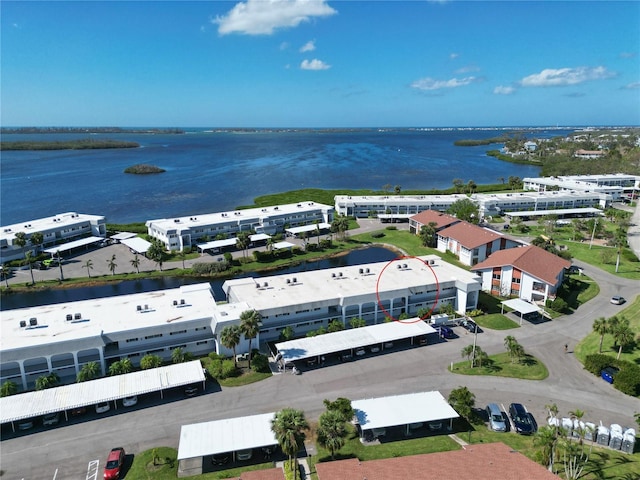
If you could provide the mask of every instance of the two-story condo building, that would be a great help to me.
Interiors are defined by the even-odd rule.
[[[636,195],[640,190],[640,176],[635,175],[620,174],[586,175],[577,175],[550,177],[528,178],[523,178],[524,190],[541,191],[547,191],[553,189],[564,191],[571,191],[589,193],[599,193],[609,195],[613,201],[618,201],[622,196],[629,195]]]
[[[159,219],[146,221],[149,236],[160,240],[168,250],[182,250],[186,247],[191,247],[203,242],[207,238],[212,240],[219,236],[230,236],[242,231],[270,235],[280,232],[284,232],[285,228],[309,225],[316,223],[331,223],[333,219],[333,207],[308,201],[298,203],[259,208],[243,209],[230,212],[223,212],[168,219]]]
[[[32,234],[38,232],[43,234],[43,248],[50,247],[86,237],[92,236],[106,238],[106,220],[104,216],[83,214],[72,212],[67,212],[44,218],[37,219],[0,227],[0,262],[3,263],[12,260],[24,258],[26,251],[33,250],[34,246],[30,244],[29,240]],[[24,249],[16,244],[16,235],[19,231],[25,233],[27,244]]]
[[[358,218],[376,217],[383,220],[390,219],[407,219],[416,214],[426,210],[446,211],[455,201],[469,197],[462,194],[453,194],[451,195],[382,195],[354,196],[338,195],[334,197],[336,213],[345,216],[352,216]]]

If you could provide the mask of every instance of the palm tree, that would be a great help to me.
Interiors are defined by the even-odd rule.
[[[14,239],[12,243],[19,246],[21,249],[23,253],[24,251],[24,247],[26,246],[27,242],[27,238],[25,233],[23,232],[16,232]]]
[[[240,343],[240,339],[242,334],[240,327],[237,325],[230,325],[225,327],[224,327],[220,334],[220,341],[224,347],[229,348],[233,350],[234,365],[237,367],[236,356],[236,352],[235,347]]]
[[[289,458],[290,469],[294,471],[294,478],[297,478],[297,470],[294,465],[294,459],[298,451],[303,447],[306,436],[304,431],[308,429],[309,426],[302,411],[291,408],[285,408],[280,411],[276,412],[272,421],[271,429],[275,435],[282,450]]]
[[[252,339],[256,337],[259,333],[259,329],[261,324],[261,316],[259,312],[255,310],[248,310],[240,313],[240,331],[249,342],[248,368],[251,369],[251,347]]]
[[[243,251],[243,257],[247,258],[247,250],[249,246],[250,242],[250,236],[249,232],[243,231],[237,234],[236,238],[236,242],[237,248]]]
[[[184,250],[184,249],[178,253],[178,257],[181,259],[182,263],[182,268],[184,271],[185,267],[185,264],[186,254]]]
[[[32,251],[28,251],[25,256],[27,262],[29,266],[32,282],[35,286],[35,281],[33,273],[33,265],[35,261],[35,260],[32,255]]]
[[[461,351],[461,355],[462,357],[466,357],[470,362],[470,367],[473,367],[474,361],[476,359],[471,359],[471,357],[474,353],[474,346],[472,345],[466,345]]]
[[[171,350],[171,357],[172,361],[174,364],[183,363],[189,360],[190,356],[189,352],[185,352],[181,347],[177,347]]]
[[[0,388],[0,397],[5,397],[13,395],[17,393],[18,391],[18,387],[16,383],[10,380],[8,380],[4,382]]]
[[[3,263],[0,267],[0,274],[5,281],[6,288],[9,288],[8,279],[10,275],[11,271],[9,267],[4,264]]]
[[[116,258],[116,256],[114,253],[111,258],[112,259],[107,260],[108,267],[112,274],[113,275],[115,275],[115,272],[117,265],[115,262]]]
[[[90,361],[83,365],[78,374],[76,380],[78,383],[94,379],[99,375],[99,371],[100,369],[98,363],[94,361]]]
[[[109,375],[113,376],[116,375],[120,375],[124,374],[129,373],[133,370],[133,366],[131,360],[128,358],[124,358],[111,364],[109,368]]]
[[[269,237],[266,241],[266,248],[268,252],[272,252],[275,241],[273,238],[274,237]]]
[[[470,194],[475,192],[476,188],[477,190],[477,185],[473,180],[469,180],[467,186],[467,188]]]
[[[140,260],[137,253],[133,256],[135,257],[131,260],[130,261],[131,265],[135,268],[137,273],[139,274],[140,273],[139,268],[140,264]]]
[[[40,232],[34,232],[30,237],[29,241],[35,248],[36,255],[39,252],[40,248],[44,241],[44,237],[42,233]]]
[[[36,379],[35,386],[35,390],[42,390],[50,388],[57,386],[60,382],[60,378],[55,372],[51,372],[51,373],[41,376]]]
[[[60,280],[63,281],[64,281],[64,277],[62,265],[62,259],[60,253],[60,251],[56,251],[56,256],[60,272]]]
[[[87,269],[88,277],[91,278],[90,271],[92,268],[93,270],[93,264],[92,260],[89,259],[85,261],[84,267]]]
[[[159,266],[160,271],[162,271],[162,266],[166,257],[165,248],[164,244],[158,239],[153,239],[149,248],[146,253],[147,257],[156,262]]]
[[[475,405],[475,394],[469,391],[466,386],[452,390],[448,398],[449,403],[458,413],[469,421],[473,412],[473,408]]]
[[[602,347],[605,334],[607,334],[609,330],[609,326],[607,320],[603,317],[598,317],[594,322],[592,328],[594,332],[600,335],[599,348],[598,353],[602,353]]]
[[[613,336],[616,343],[619,347],[616,359],[619,359],[623,349],[625,346],[631,344],[634,340],[634,333],[630,328],[628,319],[624,318],[618,322],[615,327],[611,332]]]
[[[157,355],[153,354],[147,354],[141,358],[140,364],[140,368],[143,370],[160,367],[162,365],[163,361],[161,357]]]
[[[504,345],[506,349],[509,354],[512,363],[514,362],[516,345],[518,345],[516,338],[510,335],[504,338]]]
[[[318,440],[319,444],[330,452],[332,460],[335,459],[335,453],[343,447],[346,440],[347,432],[343,416],[338,410],[329,410],[320,415],[319,421],[319,426],[317,432]]]
[[[539,446],[541,449],[539,453],[541,458],[540,459],[541,463],[547,466],[549,471],[553,473],[553,466],[555,461],[559,436],[556,428],[552,426],[544,426],[539,428],[534,437],[533,442],[535,446]]]

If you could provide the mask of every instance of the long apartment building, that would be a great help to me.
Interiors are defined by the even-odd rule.
[[[234,235],[240,232],[254,232],[258,234],[272,234],[284,232],[285,228],[312,225],[316,223],[331,223],[333,219],[333,207],[309,201],[299,203],[205,214],[167,219],[150,220],[146,222],[149,236],[161,240],[168,250],[175,250],[179,251],[203,242],[207,238],[213,241],[218,235],[227,236]]]
[[[226,298],[215,299],[209,283],[194,284],[173,289],[4,311],[1,318],[2,335],[0,339],[0,383],[11,379],[25,390],[33,387],[38,377],[49,372],[56,372],[64,383],[73,382],[84,364],[91,361],[98,362],[104,375],[112,362],[129,357],[135,366],[145,354],[155,354],[166,360],[170,359],[172,349],[179,347],[196,355],[204,355],[213,351],[227,355],[233,353],[220,344],[220,333],[226,325],[239,324],[241,312],[255,309],[263,316],[260,332],[253,344],[277,339],[284,328],[291,325],[298,336],[327,325],[336,318],[348,328],[351,318],[363,318],[369,325],[384,322],[386,317],[397,318],[404,313],[414,317],[420,309],[434,310],[447,303],[462,313],[476,308],[481,284],[478,275],[447,263],[435,255],[369,264],[266,277],[228,280],[223,286]],[[248,342],[244,337],[236,349],[238,353],[248,351]]]
[[[416,214],[426,210],[446,211],[455,201],[469,197],[462,194],[454,194],[450,195],[380,195],[356,196],[338,195],[334,197],[336,213],[345,216],[350,216],[358,218],[364,218],[375,216],[382,219],[389,218],[407,219]]]
[[[67,212],[52,216],[0,227],[0,262],[3,263],[12,260],[24,258],[25,252],[34,248],[29,241],[32,234],[37,232],[42,233],[44,239],[42,247],[46,248],[91,236],[106,238],[106,220],[105,216]],[[19,231],[25,233],[27,244],[24,248],[16,244],[16,235]]]
[[[551,177],[523,178],[524,190],[541,191],[556,190],[595,193],[610,195],[613,201],[617,201],[627,195],[636,194],[640,189],[640,176],[635,175],[620,174],[590,175],[576,175]]]

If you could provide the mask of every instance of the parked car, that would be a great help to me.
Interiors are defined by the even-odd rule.
[[[128,407],[130,407],[136,405],[138,400],[137,396],[129,396],[131,397],[126,397],[122,400],[123,406]]]
[[[52,426],[58,424],[60,419],[60,412],[56,412],[54,413],[47,414],[43,416],[43,425],[46,426]]]
[[[78,407],[70,410],[70,414],[73,416],[77,416],[82,415],[86,413],[86,407]]]
[[[380,350],[380,346],[378,345],[374,345],[370,347],[370,352],[373,353],[378,353]]]
[[[119,479],[121,474],[122,467],[124,463],[125,455],[125,451],[123,447],[118,447],[112,449],[109,454],[104,468],[104,474],[103,476],[105,480],[112,480]]]
[[[530,413],[526,410],[525,406],[519,403],[512,403],[509,407],[509,413],[515,432],[524,435],[529,435],[534,433],[534,425],[532,421]]]
[[[253,450],[251,449],[246,449],[244,450],[240,450],[236,452],[236,459],[239,461],[246,461],[251,459]]]
[[[96,413],[104,413],[110,410],[110,406],[109,402],[103,402],[96,404],[95,409]]]
[[[601,372],[601,378],[608,382],[608,383],[613,384],[615,376],[619,373],[619,369],[615,367],[605,367]]]
[[[358,356],[362,356],[366,354],[366,352],[364,348],[360,347],[355,350],[355,355]]]
[[[613,296],[610,301],[613,304],[617,305],[621,305],[625,303],[626,301],[626,299],[624,297],[620,296]]]
[[[439,421],[434,421],[428,422],[428,428],[433,431],[436,431],[442,429],[443,424],[441,420],[437,420]]]
[[[17,426],[18,430],[28,430],[34,427],[34,420],[32,419],[24,419],[19,421],[18,420]]]
[[[480,327],[478,327],[476,323],[472,320],[468,319],[469,320],[464,320],[462,323],[463,328],[464,328],[471,333],[475,333],[476,331],[479,333],[482,331]]]
[[[184,392],[185,396],[190,397],[197,395],[198,391],[198,386],[196,385],[189,385],[185,387]]]
[[[227,464],[229,460],[229,458],[228,454],[216,454],[218,455],[213,455],[211,460],[213,465],[221,466]]]
[[[489,423],[490,428],[494,431],[501,432],[505,432],[507,429],[505,420],[502,412],[498,405],[494,403],[490,403],[486,408],[486,412],[488,417]]]
[[[441,338],[450,339],[455,337],[454,331],[450,328],[446,326],[440,325],[433,327]]]
[[[386,428],[382,427],[378,428],[373,428],[372,431],[373,436],[376,438],[387,435],[386,434]]]

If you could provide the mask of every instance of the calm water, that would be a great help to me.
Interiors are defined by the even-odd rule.
[[[109,223],[124,223],[152,219],[229,210],[241,205],[251,205],[255,196],[303,188],[363,188],[380,190],[384,184],[399,185],[404,189],[449,188],[454,178],[484,183],[496,183],[498,178],[538,176],[538,168],[503,162],[485,155],[486,150],[501,146],[455,147],[452,143],[458,139],[481,139],[503,134],[504,130],[435,130],[427,131],[402,129],[385,131],[365,130],[343,132],[309,131],[239,133],[194,131],[179,135],[156,134],[52,135],[3,135],[2,140],[57,140],[77,138],[105,138],[136,141],[142,148],[82,151],[5,151],[0,157],[0,224],[7,225],[69,211],[105,215]],[[166,173],[155,175],[131,175],[122,173],[125,168],[138,163],[152,164],[167,169]],[[529,137],[547,137],[563,135],[571,130],[536,130]]]
[[[130,294],[165,289],[176,288],[182,285],[203,282],[203,278],[169,277],[160,278],[126,281],[115,284],[69,289],[51,290],[38,292],[15,294],[3,296],[0,305],[0,310],[6,310],[51,304]],[[356,265],[384,261],[389,261],[397,257],[397,254],[387,249],[379,247],[372,247],[354,251],[344,255],[314,262],[302,262],[297,265],[281,269],[277,273],[271,272],[263,274],[267,277],[276,274],[286,274],[345,266]],[[215,280],[211,283],[216,300],[221,300],[225,298],[222,288],[223,280]],[[246,276],[261,277],[260,273],[242,275]]]

